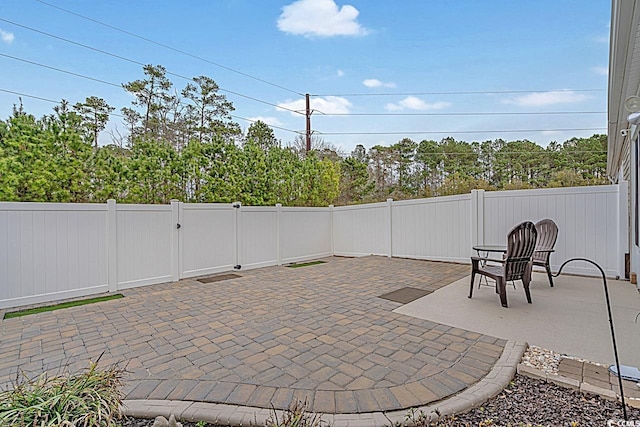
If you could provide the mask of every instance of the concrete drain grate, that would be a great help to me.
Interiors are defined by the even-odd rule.
[[[242,276],[235,274],[222,274],[220,275],[210,276],[201,278],[196,280],[202,283],[211,283],[216,282],[233,279],[242,277]]]
[[[409,287],[405,287],[389,293],[387,293],[378,297],[399,303],[406,304],[420,298],[433,292],[433,291],[415,288]]]

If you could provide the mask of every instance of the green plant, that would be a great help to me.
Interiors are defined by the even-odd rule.
[[[196,423],[196,427],[206,427],[207,423],[206,422],[201,420]]]
[[[99,358],[97,362],[91,362],[86,370],[80,373],[49,377],[46,372],[34,378],[29,378],[23,373],[19,374],[13,388],[0,393],[0,425],[51,427],[87,427],[91,426],[114,427],[121,416],[120,410],[122,397],[121,388],[124,371],[116,363],[105,369],[98,369]]]
[[[329,425],[322,420],[321,414],[306,412],[307,401],[295,401],[282,415],[280,420],[276,411],[272,410],[271,416],[267,421],[265,425],[267,427],[319,427]]]
[[[28,309],[5,313],[4,318],[6,319],[34,314],[72,307],[117,299],[125,297],[121,294],[113,294],[104,296],[86,299],[65,302],[57,304],[38,307]]]

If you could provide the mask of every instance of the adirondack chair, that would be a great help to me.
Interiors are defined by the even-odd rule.
[[[547,273],[549,282],[551,287],[554,287],[549,261],[551,253],[554,249],[558,234],[558,228],[554,221],[550,219],[544,219],[537,222],[535,225],[538,235],[535,251],[532,256],[532,264],[535,266],[539,266],[544,267]]]
[[[506,290],[506,281],[519,280],[523,282],[526,297],[528,303],[532,303],[529,287],[531,272],[531,260],[537,240],[537,232],[534,223],[527,221],[517,225],[508,233],[507,240],[507,252],[505,258],[499,261],[491,259],[490,261],[499,262],[503,265],[489,265],[485,262],[489,259],[477,257],[471,257],[472,265],[472,271],[469,298],[472,298],[475,275],[477,274],[484,275],[496,281],[496,293],[500,295],[501,306],[508,308]]]

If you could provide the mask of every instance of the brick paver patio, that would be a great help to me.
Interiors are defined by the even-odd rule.
[[[469,266],[425,261],[371,257],[353,259],[333,257],[323,264],[300,268],[274,267],[239,272],[240,278],[204,284],[194,279],[127,290],[123,299],[0,321],[0,387],[5,388],[19,369],[34,375],[46,370],[54,373],[64,366],[73,371],[84,368],[104,352],[101,363],[127,362],[126,399],[162,399],[199,401],[284,409],[295,399],[305,400],[312,411],[327,413],[358,413],[401,409],[437,401],[464,390],[487,374],[501,355],[505,344],[504,340],[394,313],[399,304],[378,296],[405,287],[434,290],[469,274]]]

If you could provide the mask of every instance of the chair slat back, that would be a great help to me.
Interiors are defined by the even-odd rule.
[[[535,226],[531,221],[526,221],[512,228],[507,237],[507,250],[504,268],[506,280],[518,280],[523,277],[533,254],[536,245],[537,235],[537,231]]]
[[[554,249],[555,244],[558,236],[558,228],[555,222],[550,219],[544,219],[537,222],[535,225],[538,235],[536,249]],[[533,257],[535,261],[547,262],[550,255],[550,252],[534,252]]]

